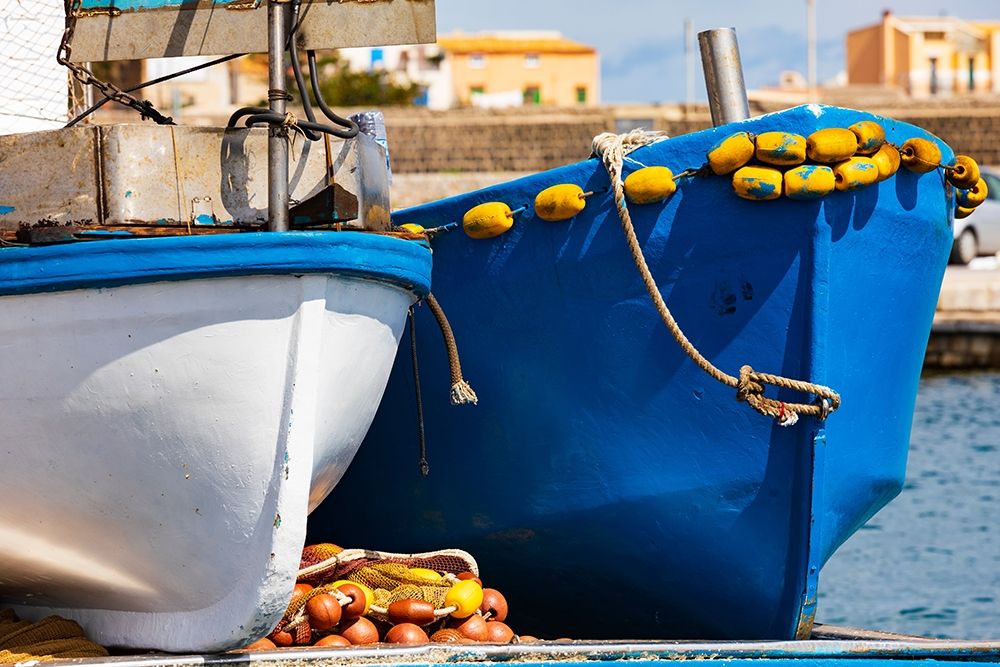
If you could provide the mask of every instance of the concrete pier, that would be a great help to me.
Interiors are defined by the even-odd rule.
[[[944,280],[925,360],[925,368],[948,369],[1000,368],[1000,262],[994,257],[976,259],[969,267],[949,267]]]

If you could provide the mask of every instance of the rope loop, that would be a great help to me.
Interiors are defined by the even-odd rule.
[[[647,263],[635,232],[627,205],[621,174],[625,156],[633,150],[665,139],[664,134],[634,130],[625,134],[604,133],[595,137],[593,144],[594,154],[601,159],[608,173],[615,203],[632,257],[656,311],[684,353],[701,369],[720,383],[736,389],[736,400],[745,403],[760,414],[775,419],[781,426],[790,426],[796,423],[800,415],[814,416],[822,421],[840,406],[840,396],[830,388],[812,383],[754,371],[750,365],[741,366],[738,377],[732,376],[718,368],[702,355],[685,335],[666,304]],[[766,385],[783,388],[814,395],[820,400],[820,404],[788,403],[763,396]]]

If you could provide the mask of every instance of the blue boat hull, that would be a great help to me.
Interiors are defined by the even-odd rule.
[[[491,200],[527,208],[507,234],[484,242],[455,231],[434,240],[434,289],[457,335],[465,374],[479,395],[478,407],[449,406],[447,361],[426,308],[418,309],[419,351],[430,473],[425,479],[417,471],[414,391],[409,360],[400,354],[375,424],[342,483],[310,519],[310,538],[401,551],[460,546],[476,555],[486,583],[506,592],[516,630],[547,637],[626,638],[789,638],[808,635],[815,612],[819,569],[836,548],[900,490],[904,476],[910,426],[923,355],[951,242],[952,194],[939,170],[921,175],[904,170],[879,185],[814,201],[747,202],[734,196],[728,177],[686,179],[666,203],[630,207],[640,243],[666,302],[695,346],[718,367],[734,375],[741,366],[824,384],[840,392],[844,405],[824,423],[809,417],[785,428],[753,411],[689,360],[661,324],[628,252],[602,165],[591,160],[399,213],[395,221],[432,227],[458,220],[471,206]],[[895,144],[927,133],[905,124],[841,108],[801,107],[651,145],[630,155],[625,173],[644,165],[667,165],[675,172],[702,164],[711,145],[733,132],[783,130],[803,134],[875,117]],[[570,222],[546,223],[529,212],[536,192],[556,183],[575,183],[596,193]],[[796,392],[768,392],[787,402],[805,400]]]

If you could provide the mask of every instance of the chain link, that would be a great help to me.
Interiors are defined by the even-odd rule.
[[[82,0],[66,0],[66,24],[56,60],[62,65],[68,68],[76,79],[85,86],[93,86],[105,97],[137,111],[143,119],[150,119],[160,125],[174,125],[172,118],[163,115],[147,100],[139,100],[109,82],[104,81],[98,78],[89,70],[81,65],[71,62],[71,44],[76,25],[76,14]]]

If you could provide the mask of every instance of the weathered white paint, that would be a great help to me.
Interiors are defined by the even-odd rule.
[[[28,619],[56,613],[79,620],[91,637],[103,644],[180,651],[214,651],[241,645],[270,631],[288,603],[305,537],[307,513],[335,486],[355,453],[382,397],[412,295],[403,289],[365,280],[326,275],[218,278],[0,298],[0,456],[0,607],[13,606]]]

